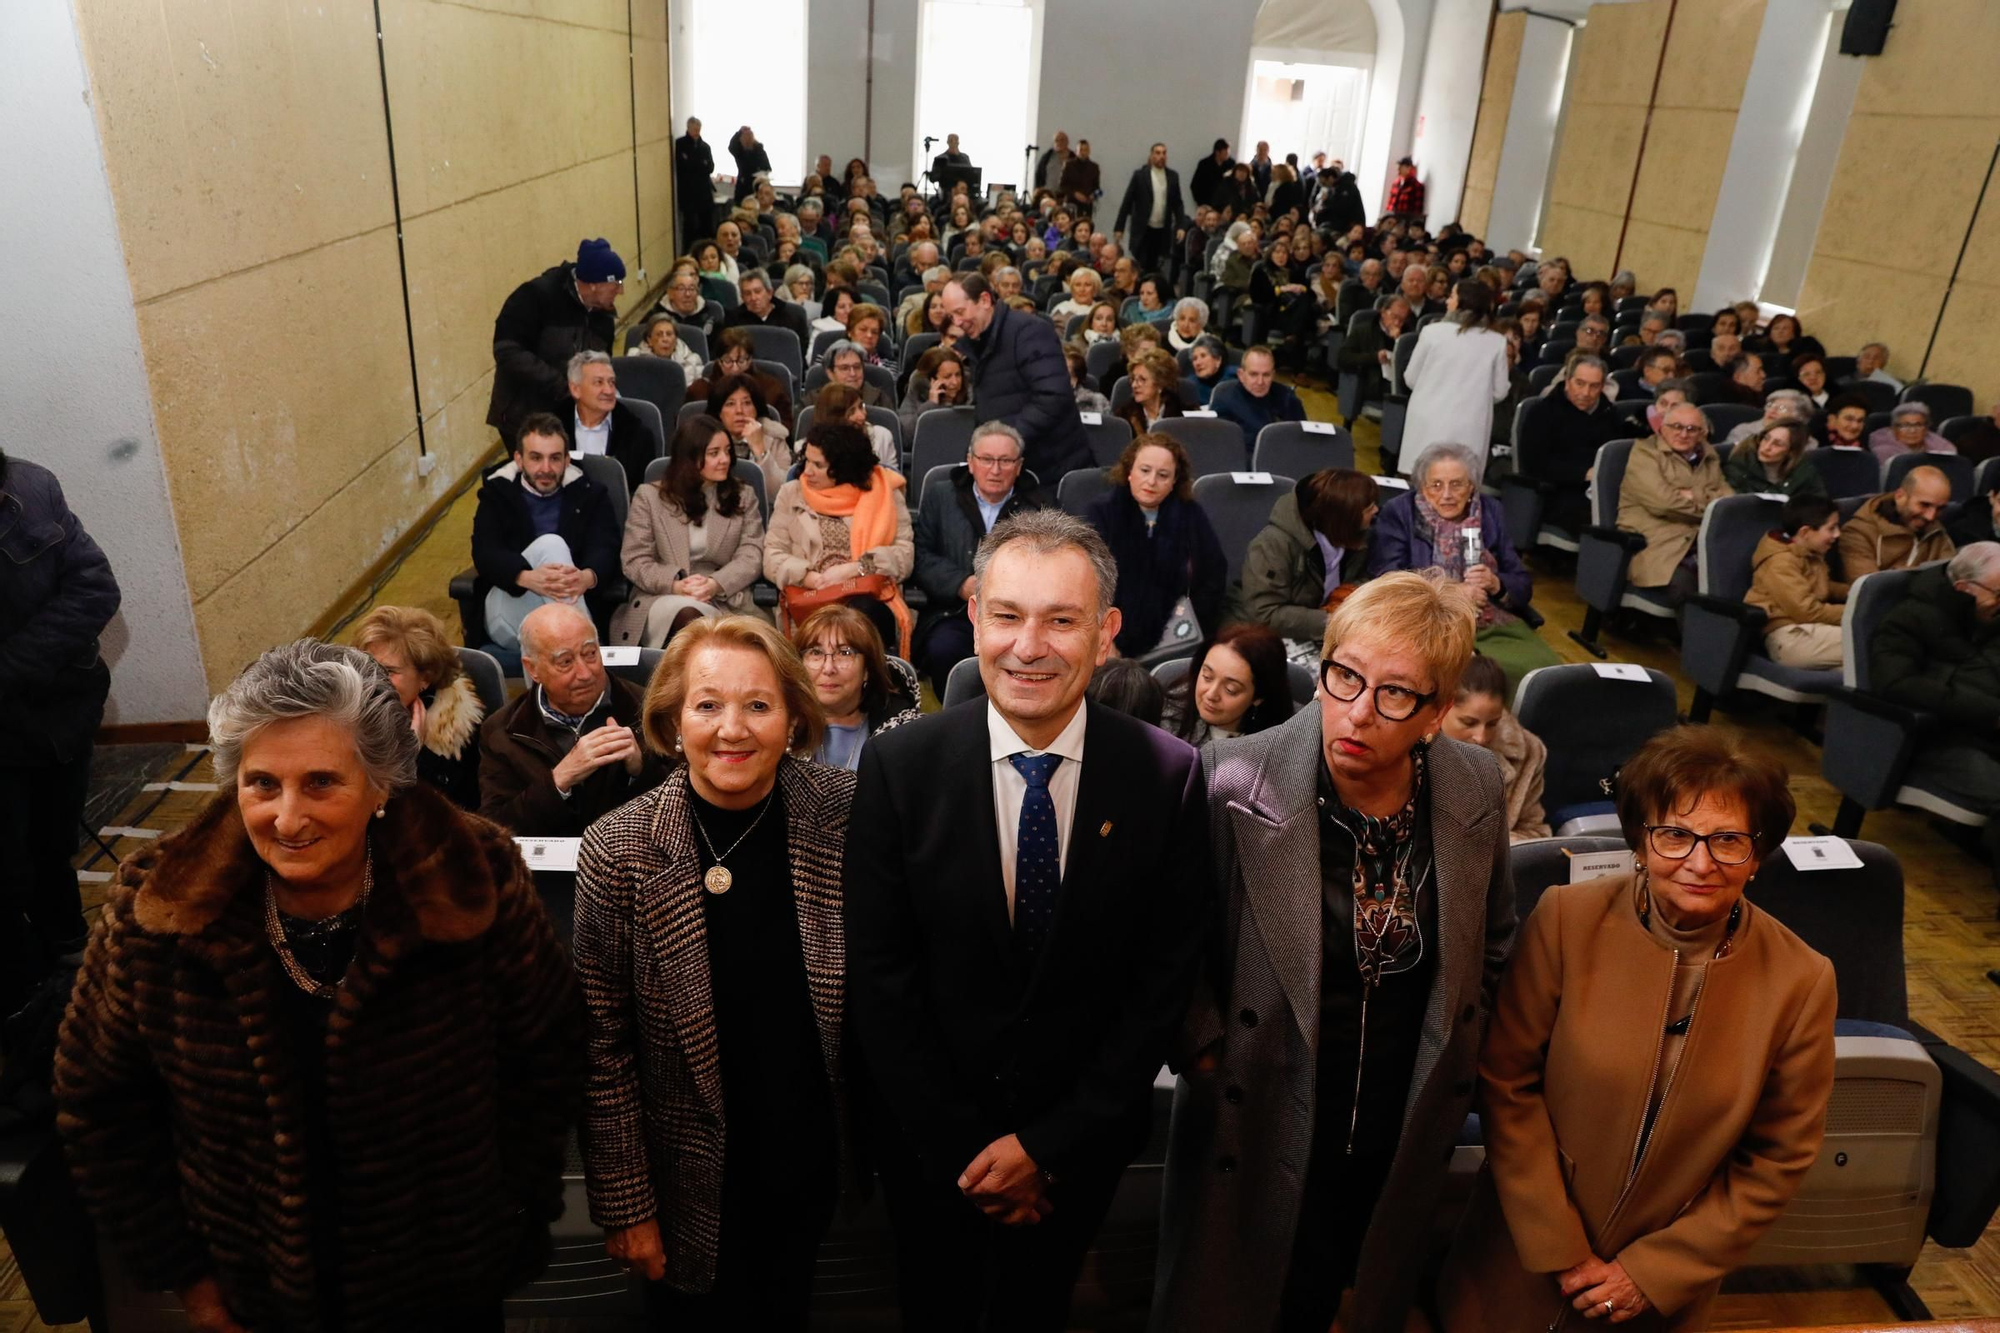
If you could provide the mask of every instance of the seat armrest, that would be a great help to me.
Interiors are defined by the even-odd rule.
[[[751,587],[753,605],[768,608],[776,608],[780,602],[780,591],[775,585],[760,578]]]
[[[2000,1074],[1912,1022],[1910,1028],[1938,1066],[1943,1078],[1937,1156],[1939,1164],[1927,1232],[1939,1245],[1965,1249],[1979,1240],[2000,1205]]]
[[[1914,737],[1935,733],[1942,724],[1937,715],[1906,707],[1842,684],[1829,691],[1829,698],[1872,716],[1906,728]]]
[[[1592,525],[1584,528],[1581,535],[1614,545],[1634,554],[1644,550],[1647,540],[1643,535],[1614,527]]]
[[[1738,622],[1744,626],[1761,634],[1768,617],[1765,611],[1742,602],[1703,594],[1697,594],[1687,599],[1688,604]]]
[[[449,595],[455,600],[462,600],[476,595],[477,573],[476,568],[470,567],[453,576],[449,585]]]

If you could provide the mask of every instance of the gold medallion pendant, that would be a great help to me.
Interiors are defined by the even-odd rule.
[[[728,869],[718,864],[711,867],[705,872],[703,880],[706,891],[715,895],[725,894],[732,887],[733,875]]]

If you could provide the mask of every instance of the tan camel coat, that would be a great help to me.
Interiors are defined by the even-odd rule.
[[[1698,465],[1693,466],[1655,435],[1633,445],[1620,489],[1616,527],[1644,535],[1648,545],[1631,560],[1627,581],[1634,588],[1664,587],[1697,539],[1703,513],[1711,501],[1734,493],[1723,477],[1720,460],[1714,449],[1706,449]],[[1692,491],[1691,499],[1680,492]]]
[[[1619,1262],[1654,1308],[1619,1327],[1632,1333],[1703,1328],[1716,1289],[1791,1199],[1819,1151],[1834,1071],[1835,980],[1832,965],[1746,897],[1731,953],[1708,964],[1674,1076],[1667,1081],[1643,1156],[1634,1156],[1659,1062],[1676,956],[1643,927],[1635,909],[1635,873],[1550,889],[1524,927],[1503,980],[1480,1060],[1481,1114],[1488,1155],[1437,1290],[1445,1333],[1539,1332],[1586,1323],[1561,1295],[1555,1275],[1593,1257]]]

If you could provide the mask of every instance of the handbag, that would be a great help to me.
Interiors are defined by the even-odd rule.
[[[781,592],[780,603],[785,628],[788,633],[820,607],[858,597],[885,600],[884,594],[891,586],[887,576],[880,574],[866,574],[834,584],[825,584],[812,590],[799,585],[786,586]]]

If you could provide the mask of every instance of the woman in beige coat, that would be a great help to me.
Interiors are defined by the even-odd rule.
[[[853,595],[840,598],[868,615],[896,656],[909,659],[912,620],[899,590],[914,569],[914,537],[902,477],[879,466],[867,436],[848,421],[815,419],[805,442],[801,477],[786,482],[774,501],[764,555],[764,575],[780,588],[813,592],[852,581]]]
[[[1445,712],[1441,730],[1450,738],[1486,749],[1498,760],[1501,770],[1506,824],[1512,842],[1549,837],[1551,832],[1543,806],[1547,748],[1540,738],[1522,726],[1507,706],[1507,678],[1504,669],[1496,659],[1476,652],[1459,680],[1452,706]]]
[[[760,505],[753,487],[732,477],[733,455],[730,437],[719,419],[701,413],[678,427],[665,476],[653,484],[640,486],[630,503],[621,552],[621,565],[633,592],[612,614],[612,643],[661,647],[676,630],[697,617],[742,613],[761,615],[749,592],[763,565],[764,527]]]
[[[1629,586],[1661,593],[1675,606],[1698,591],[1693,555],[1703,512],[1711,501],[1734,493],[1723,477],[1719,456],[1707,443],[1707,420],[1699,408],[1687,403],[1667,410],[1658,435],[1634,444],[1620,490],[1616,527],[1645,536],[1646,547],[1633,556],[1627,575]]]
[[[1835,980],[1831,963],[1742,896],[1762,857],[1775,853],[1795,814],[1783,767],[1709,727],[1682,727],[1656,736],[1620,771],[1617,809],[1635,855],[1635,871],[1548,890],[1524,927],[1502,982],[1479,1068],[1487,1158],[1439,1284],[1438,1309],[1446,1333],[1543,1333],[1578,1317],[1678,1331],[1703,1328],[1717,1288],[1789,1202],[1819,1152],[1834,1069]]]

